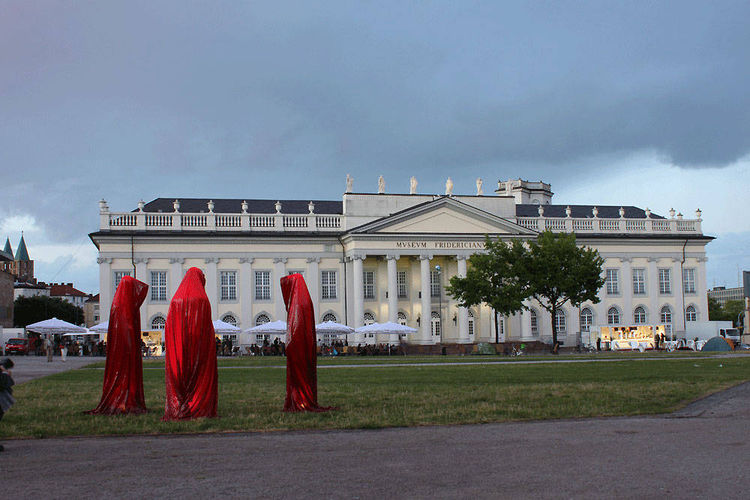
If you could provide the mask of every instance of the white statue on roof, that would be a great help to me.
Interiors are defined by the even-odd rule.
[[[449,177],[446,182],[445,189],[445,195],[452,196],[453,192],[453,182],[451,178]]]
[[[384,177],[381,175],[380,174],[378,181],[378,194],[384,194],[385,192],[385,184]]]
[[[353,178],[350,174],[346,174],[346,189],[345,193],[351,193],[353,188]]]
[[[410,179],[410,190],[409,194],[416,194],[417,186],[417,180],[415,176],[412,176]]]
[[[477,191],[476,195],[478,196],[482,196],[483,194],[483,190],[482,188],[483,182],[481,178],[477,178],[476,181],[476,187]]]

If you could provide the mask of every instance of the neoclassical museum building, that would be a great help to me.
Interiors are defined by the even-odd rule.
[[[505,240],[534,238],[543,230],[575,233],[579,244],[597,249],[604,260],[605,285],[600,292],[601,303],[565,307],[556,318],[560,339],[570,346],[596,326],[665,324],[668,332],[684,333],[687,322],[707,320],[705,245],[713,238],[702,234],[700,209],[691,220],[671,210],[667,218],[633,206],[556,205],[549,183],[516,180],[500,181],[494,193],[484,195],[480,178],[474,195],[453,194],[453,181],[447,180],[445,194],[419,194],[413,177],[408,194],[387,193],[381,176],[376,192],[356,192],[349,176],[342,200],[176,199],[158,198],[127,212],[111,212],[105,200],[100,201],[100,230],[89,235],[99,251],[101,316],[107,319],[114,292],[122,276],[131,275],[151,285],[148,297],[142,308],[142,329],[163,329],[170,301],[188,267],[202,268],[214,317],[245,329],[269,321],[287,319],[278,279],[290,273],[302,273],[309,287],[317,322],[331,320],[357,327],[367,323],[393,321],[415,327],[418,332],[400,340],[419,345],[515,341],[550,341],[551,331],[549,314],[533,301],[525,312],[499,318],[486,305],[462,309],[444,290],[452,275],[465,276],[469,256],[483,250],[485,235]],[[351,334],[349,344],[392,342],[393,337]]]

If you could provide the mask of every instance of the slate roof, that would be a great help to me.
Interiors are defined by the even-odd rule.
[[[572,218],[593,218],[593,211],[594,205],[570,205]],[[516,204],[516,217],[538,217],[538,204]],[[620,206],[606,206],[596,205],[598,212],[598,218],[607,219],[611,219],[620,218],[619,212]],[[565,209],[569,205],[542,205],[544,209],[544,217],[566,217]],[[625,218],[636,219],[645,219],[646,215],[644,210],[640,208],[632,206],[623,206],[625,213]],[[664,217],[651,213],[650,219],[664,219]]]
[[[18,248],[15,255],[15,260],[18,261],[30,261],[30,260],[23,235],[22,234],[19,244]]]
[[[339,201],[314,200],[278,200],[282,205],[282,214],[309,214],[308,203],[312,201],[315,205],[314,212],[318,214],[343,214],[343,202]],[[209,198],[178,198],[180,205],[179,211],[187,213],[207,213]],[[276,200],[247,199],[248,208],[247,212],[255,214],[276,214],[275,204]],[[242,213],[242,199],[213,199],[215,213]],[[158,212],[167,213],[174,212],[173,203],[176,198],[158,198],[144,205],[144,212],[154,213]]]
[[[6,238],[6,242],[3,250],[1,251],[0,252],[0,256],[3,256],[7,257],[11,260],[13,260],[13,253],[11,245],[9,238]]]

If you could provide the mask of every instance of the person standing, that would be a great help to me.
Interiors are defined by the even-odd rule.
[[[47,362],[52,362],[53,360],[53,344],[51,338],[51,334],[47,334],[45,341],[45,345],[47,357]]]
[[[12,386],[14,385],[14,381],[12,377],[11,370],[15,364],[8,357],[0,362],[0,420],[2,420],[5,412],[9,410],[15,402],[15,400],[12,395]],[[0,445],[0,452],[4,451],[3,445]]]
[[[63,341],[60,345],[61,358],[62,362],[66,362],[67,352],[67,344]]]

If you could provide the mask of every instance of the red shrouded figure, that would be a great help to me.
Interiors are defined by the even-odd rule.
[[[201,270],[193,267],[189,269],[170,303],[165,330],[166,364],[166,398],[164,420],[175,420],[217,416],[218,385],[217,362],[214,331],[211,316],[211,307],[205,291],[205,278]]]
[[[139,308],[144,301],[148,290],[148,285],[129,276],[125,276],[121,280],[114,297],[109,318],[107,338],[107,352],[101,401],[96,408],[86,413],[111,415],[120,414],[138,414],[147,412],[144,395],[141,344],[141,334]]]
[[[303,277],[299,274],[292,274],[281,279],[280,283],[284,300],[287,310],[287,319],[288,327],[286,352],[287,360],[287,392],[283,411],[289,412],[308,411],[321,412],[333,409],[332,407],[322,407],[318,405],[317,396],[317,364],[314,313],[312,302]]]

